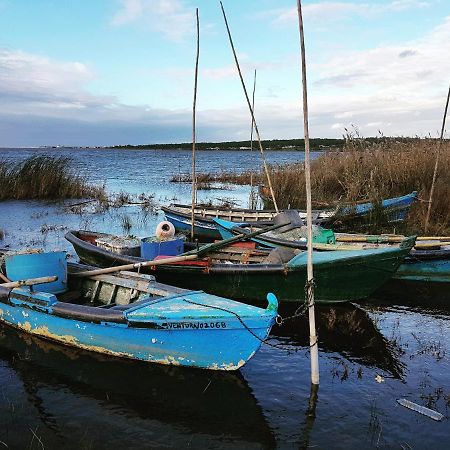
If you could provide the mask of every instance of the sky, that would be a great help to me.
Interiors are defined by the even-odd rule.
[[[108,145],[188,142],[192,141],[192,111],[196,46],[195,9],[200,9],[200,51],[197,105],[197,142],[249,140],[251,119],[228,40],[219,2],[210,0],[0,0],[0,148],[49,145],[104,146]],[[341,137],[348,130],[364,136],[438,136],[450,81],[450,0],[345,0],[337,1],[303,0],[306,47],[310,133],[311,137]],[[262,139],[303,138],[300,53],[296,0],[223,0],[243,75],[250,95],[256,68],[255,116]]]

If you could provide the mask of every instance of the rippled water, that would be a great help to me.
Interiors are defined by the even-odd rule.
[[[450,448],[449,410],[450,406],[450,309],[447,305],[420,304],[420,298],[410,298],[417,306],[408,306],[395,299],[388,303],[382,299],[335,307],[317,308],[321,380],[316,402],[311,397],[307,322],[303,317],[273,328],[270,343],[284,347],[264,346],[239,373],[220,373],[143,364],[98,356],[52,344],[0,325],[0,445],[16,448],[305,448],[445,448]],[[120,217],[125,213],[132,217],[134,234],[151,233],[160,216],[143,217],[138,207],[105,214],[69,214],[58,205],[35,202],[0,202],[0,229],[6,230],[6,238],[0,245],[60,247],[69,249],[63,238],[65,229],[88,225],[97,230],[121,232]],[[167,152],[82,151],[75,154],[75,163],[97,182],[105,182],[110,191],[154,192],[159,203],[175,196],[181,201],[189,201],[189,186],[168,184],[167,177],[178,171],[189,171],[189,152]],[[209,171],[232,167],[245,168],[252,165],[257,156],[232,152],[203,152],[199,162]],[[440,423],[396,404],[401,397],[440,411],[446,417]],[[225,195],[246,202],[247,188],[239,188],[232,191],[207,191],[203,195],[213,197]],[[271,161],[292,161],[301,158],[301,153],[268,153]],[[32,150],[2,151],[0,156],[18,160]],[[292,315],[293,310],[283,305],[282,316]],[[43,225],[56,228],[43,233]]]

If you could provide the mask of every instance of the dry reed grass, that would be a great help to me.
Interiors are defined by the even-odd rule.
[[[411,210],[403,231],[413,233],[423,233],[425,220],[435,161],[436,150],[438,146],[436,139],[402,138],[388,138],[384,137],[367,139],[348,134],[343,150],[323,153],[311,163],[311,175],[313,207],[318,209],[346,203],[353,204],[362,200],[368,200],[377,203],[386,198],[399,196],[418,190],[418,200]],[[269,166],[275,195],[279,208],[306,209],[306,195],[303,163]],[[427,234],[450,234],[450,141],[444,141],[441,147],[437,178],[432,206],[431,222]],[[265,176],[262,171],[258,172],[245,171],[241,173],[233,172],[225,172],[218,174],[202,174],[198,177],[203,181],[227,182],[237,184],[250,184],[250,178],[253,174],[254,184],[265,183]],[[178,179],[175,181],[191,181],[187,175],[185,179]],[[389,228],[380,229],[371,231],[389,231]]]
[[[312,162],[311,176],[313,199],[316,206],[328,203],[352,203],[365,199],[377,202],[384,198],[399,196],[418,190],[418,201],[412,209],[407,220],[405,230],[412,233],[422,233],[425,220],[435,161],[437,141],[430,139],[412,139],[408,141],[383,138],[378,142],[368,142],[361,139],[349,139],[343,151],[326,153]],[[450,232],[450,142],[445,141],[441,147],[437,178],[432,206],[432,212],[429,233],[444,234]],[[303,164],[295,164],[286,166],[272,166],[271,172],[276,198],[280,208],[305,208],[306,195]]]
[[[30,157],[22,162],[15,164],[11,164],[4,162],[0,162],[0,201],[11,199],[21,200],[22,199],[49,199],[86,198],[95,198],[99,199],[107,197],[104,188],[91,185],[85,178],[73,173],[70,158],[62,157],[55,157],[44,155]]]

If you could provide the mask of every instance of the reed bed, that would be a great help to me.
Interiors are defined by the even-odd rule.
[[[351,204],[367,199],[376,203],[385,198],[399,196],[418,190],[418,201],[412,208],[404,230],[413,233],[423,233],[436,155],[437,141],[430,139],[416,139],[408,141],[391,139],[384,139],[379,142],[367,142],[362,139],[348,141],[343,151],[325,153],[312,162],[311,182],[313,199],[315,206],[347,203]],[[450,142],[446,141],[441,146],[438,171],[432,205],[431,221],[428,232],[438,234],[446,234],[450,232]],[[276,198],[280,208],[305,208],[306,195],[303,163],[284,166],[271,166],[271,174]]]
[[[366,139],[349,135],[342,150],[323,153],[311,163],[311,175],[313,207],[318,209],[345,204],[351,205],[362,200],[368,200],[378,204],[385,198],[400,196],[418,190],[418,200],[411,210],[403,231],[413,233],[423,233],[438,143],[436,139],[400,138],[392,138]],[[306,209],[306,198],[304,166],[301,162],[295,164],[271,165],[269,170],[279,208]],[[438,171],[432,205],[431,220],[427,234],[450,234],[450,141],[444,141],[441,146]],[[217,174],[198,174],[198,178],[205,182],[225,182],[237,184],[250,184],[250,179],[253,175],[253,184],[267,184],[265,175],[262,171],[224,172]],[[268,197],[268,190],[263,185],[260,192]],[[393,231],[386,228],[378,227],[375,231]],[[189,181],[187,175],[185,180],[180,177],[175,181]]]
[[[0,201],[12,199],[20,200],[25,199],[34,199],[59,200],[73,198],[92,198],[101,199],[106,198],[106,193],[104,187],[94,186],[87,181],[87,179],[79,175],[75,174],[71,166],[71,159],[66,157],[54,157],[46,155],[41,155],[37,156],[33,156],[17,164],[12,164],[5,162],[0,162]]]

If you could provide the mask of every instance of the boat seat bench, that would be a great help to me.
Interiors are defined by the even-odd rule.
[[[99,323],[100,322],[128,323],[127,322],[122,312],[123,311],[111,309],[102,309],[95,307],[64,303],[62,302],[56,302],[52,307],[52,313],[60,317],[83,321]]]

